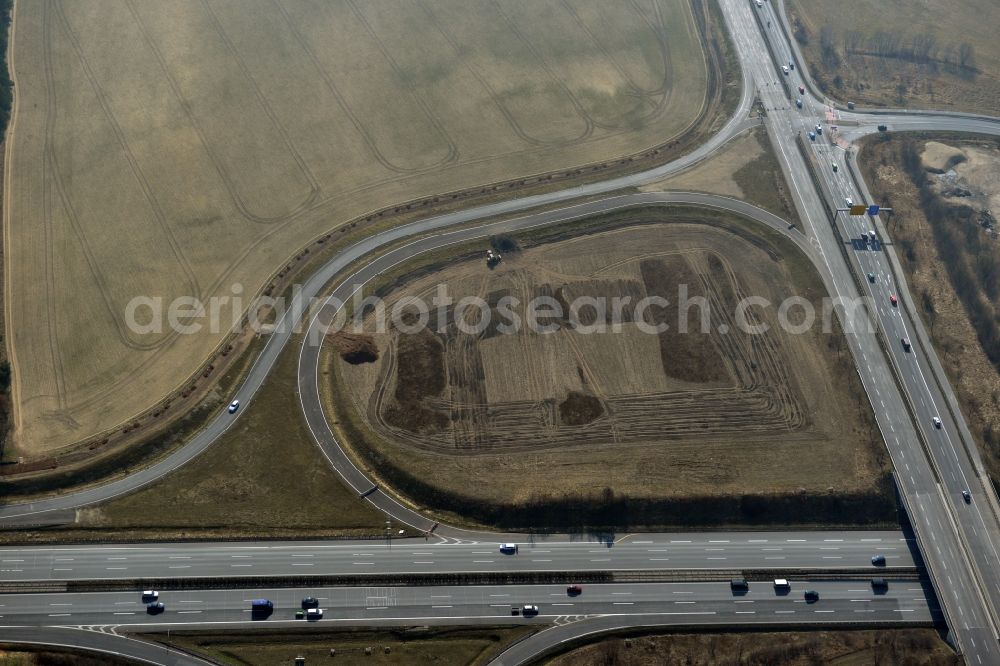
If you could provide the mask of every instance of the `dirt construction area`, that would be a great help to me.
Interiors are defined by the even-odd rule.
[[[16,3],[11,39],[11,64],[17,100],[8,143],[4,228],[6,317],[13,370],[14,448],[6,457],[51,455],[70,445],[129,425],[145,409],[152,417],[167,393],[180,392],[218,350],[253,295],[313,240],[386,207],[444,201],[454,193],[502,181],[562,172],[571,167],[605,168],[604,162],[671,142],[709,112],[710,71],[699,26],[711,21],[704,5],[681,0],[573,1],[412,0],[404,2],[225,0],[197,2],[72,2],[43,0]],[[171,312],[180,325],[194,324],[183,333],[170,324]]]
[[[429,303],[428,325],[418,331],[414,314],[379,332],[376,311],[365,319],[378,359],[353,364],[328,351],[338,379],[337,394],[348,397],[350,408],[341,405],[336,417],[363,421],[378,455],[429,485],[486,500],[522,502],[541,492],[554,495],[609,490],[639,497],[868,489],[881,472],[881,448],[848,351],[838,331],[823,334],[820,315],[825,291],[807,259],[789,242],[750,227],[680,221],[658,221],[547,242],[507,256],[491,270],[484,259],[464,261],[420,277],[391,292],[385,305],[389,312],[416,313],[412,298]],[[784,298],[799,296],[815,306],[816,324],[802,334],[782,330],[778,310]],[[747,297],[765,298],[771,305],[745,305]],[[442,287],[456,304],[439,306]],[[483,307],[462,306],[465,298],[478,298]],[[793,307],[786,321],[803,323]],[[763,325],[768,332],[750,333],[747,327]]]

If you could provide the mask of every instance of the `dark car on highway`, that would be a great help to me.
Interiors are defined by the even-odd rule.
[[[265,619],[271,615],[274,609],[273,602],[267,599],[253,599],[251,602],[251,618],[255,620]]]
[[[146,609],[147,614],[157,614],[161,613],[165,610],[165,606],[163,602],[155,602],[147,604]]]
[[[314,608],[318,607],[319,603],[318,599],[311,596],[307,596],[302,599],[301,604],[301,608]]]
[[[819,593],[814,590],[806,590],[804,593],[804,599],[809,603],[813,602],[818,601],[819,597]]]
[[[575,584],[567,587],[567,594],[571,596],[576,596],[582,593],[582,586]]]
[[[886,566],[886,559],[884,555],[879,554],[872,556],[871,561],[873,566]]]

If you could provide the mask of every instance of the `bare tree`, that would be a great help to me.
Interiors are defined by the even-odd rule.
[[[820,45],[821,57],[825,65],[829,67],[835,67],[839,62],[839,56],[836,49],[833,30],[828,26],[824,26],[820,32]]]
[[[845,30],[843,44],[844,42],[844,54],[847,55],[857,52],[861,46],[864,36],[860,30]]]
[[[958,58],[956,55],[956,48],[951,44],[945,44],[941,49],[939,55],[939,60],[944,63],[950,68],[958,65]]]
[[[885,44],[885,55],[892,56],[900,55],[901,50],[900,46],[902,39],[899,33],[895,32],[889,32],[887,36]]]
[[[967,42],[963,42],[959,47],[958,52],[958,63],[960,67],[967,69],[975,69],[975,58],[973,45]]]
[[[928,33],[922,33],[913,37],[911,42],[912,58],[916,61],[925,63],[933,60],[937,53],[938,48],[935,37]]]
[[[898,33],[880,30],[875,32],[869,41],[869,49],[875,54],[884,57],[898,55],[900,48],[901,38]]]

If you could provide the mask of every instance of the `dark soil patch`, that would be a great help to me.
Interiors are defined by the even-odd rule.
[[[678,324],[678,295],[680,285],[686,285],[688,299],[705,296],[700,278],[683,257],[671,257],[666,259],[649,259],[641,262],[640,269],[647,293],[665,298],[671,304],[666,307],[652,306],[645,312],[649,324],[667,324],[667,329],[658,335],[660,353],[664,372],[667,376],[684,381],[699,383],[722,381],[729,377],[723,358],[711,339],[709,331],[701,332],[701,309],[695,305],[688,310],[688,332],[680,332]]]
[[[574,391],[570,391],[566,399],[559,404],[559,414],[562,423],[568,425],[584,425],[595,420],[604,413],[603,405],[599,399],[590,395]]]
[[[427,407],[424,402],[428,398],[439,396],[445,388],[446,381],[443,343],[427,328],[415,333],[400,333],[396,339],[397,363],[397,373],[395,393],[395,403],[385,410],[385,420],[392,425],[413,432],[418,432],[429,429],[439,429],[447,426],[448,416]]]

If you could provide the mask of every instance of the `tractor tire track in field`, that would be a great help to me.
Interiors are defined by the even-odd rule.
[[[291,211],[272,217],[262,216],[252,212],[239,193],[239,189],[229,173],[223,161],[212,146],[190,103],[184,95],[179,84],[170,71],[169,66],[161,50],[157,47],[152,35],[135,6],[135,0],[125,0],[125,4],[150,51],[154,56],[167,83],[177,103],[191,127],[197,134],[202,147],[227,191],[234,206],[247,221],[263,224],[271,224],[284,221],[299,212],[306,210],[315,193],[310,192],[306,200]]]
[[[324,85],[336,100],[340,108],[356,130],[375,160],[387,170],[401,174],[415,174],[434,170],[440,168],[440,164],[421,167],[405,167],[394,163],[382,153],[370,131],[350,106],[345,97],[338,88],[331,75],[326,70],[304,36],[295,24],[285,8],[279,0],[273,0],[275,5],[299,46],[309,59]]]
[[[622,66],[605,47],[600,39],[582,19],[569,0],[559,0],[564,10],[578,27],[589,36],[595,46],[629,86],[633,94],[645,96],[662,95],[666,89],[663,80],[657,88],[650,90],[644,89],[635,82]]]
[[[165,214],[137,160],[129,144],[125,133],[115,117],[77,38],[63,11],[61,2],[55,2],[55,13],[67,38],[75,53],[86,79],[92,90],[104,117],[116,139],[124,157],[149,206],[157,226],[166,239],[172,255],[181,269],[185,283],[180,292],[201,299],[202,292],[196,276],[179,242],[171,230]],[[70,204],[69,194],[64,189],[61,172],[54,175],[59,185],[66,207],[92,270],[117,328],[119,340],[124,346],[141,351],[149,351],[165,345],[177,337],[180,333],[172,332],[149,344],[142,344],[131,337],[120,316],[115,316],[119,311],[106,286],[109,281],[104,274],[104,269],[96,258],[86,234]]]
[[[226,33],[223,25],[207,0],[202,0],[202,5],[215,30],[240,69],[244,77],[250,84],[259,103],[272,124],[277,130],[286,148],[310,185],[310,193],[306,199],[286,215],[283,219],[288,217],[308,208],[316,199],[320,192],[320,186],[310,168],[306,163],[292,141],[287,130],[280,121],[238,50]]]
[[[428,105],[424,99],[411,84],[406,82],[405,86],[408,93],[419,107],[447,147],[446,155],[437,162],[427,166],[427,168],[435,168],[457,161],[459,154],[459,150],[452,137],[448,134],[439,118]],[[406,81],[404,74],[386,46],[353,0],[345,0],[352,12],[364,27],[369,36],[376,45],[400,81]]]
[[[795,380],[784,359],[779,337],[772,331],[756,335],[745,333],[732,313],[745,294],[734,271],[725,259],[702,248],[669,253],[675,269],[664,268],[657,282],[647,284],[646,293],[660,293],[661,288],[683,278],[701,283],[703,295],[709,304],[710,324],[705,342],[717,349],[730,385],[705,385],[673,390],[611,395],[596,384],[597,373],[590,367],[581,347],[569,340],[575,358],[604,407],[604,414],[582,426],[560,424],[555,414],[557,395],[545,400],[517,400],[490,404],[485,389],[484,365],[480,350],[485,334],[465,335],[452,323],[444,334],[450,394],[446,399],[430,398],[425,403],[431,409],[451,412],[451,421],[443,429],[400,432],[400,427],[384,429],[384,419],[377,416],[386,407],[382,398],[369,411],[382,435],[406,446],[439,453],[495,453],[501,451],[542,451],[576,446],[607,447],[622,443],[648,442],[654,445],[674,441],[733,440],[749,433],[778,436],[803,431],[809,423],[796,389]],[[375,395],[383,396],[393,379],[391,373],[383,373],[375,387]],[[766,323],[752,309],[745,313],[746,324],[753,326]],[[546,285],[525,284],[526,293],[548,293]],[[649,258],[645,261],[661,262],[665,259]],[[688,384],[697,382],[684,376]]]
[[[496,13],[501,16],[510,31],[529,50],[540,67],[565,95],[578,115],[585,123],[585,130],[580,136],[573,139],[568,143],[579,142],[590,137],[593,133],[596,123],[566,83],[552,71],[546,60],[538,51],[531,41],[525,37],[516,24],[504,11],[496,0],[489,0]]]
[[[55,304],[55,291],[53,225],[52,189],[54,180],[46,177],[43,183],[43,223],[45,243],[44,260],[44,269],[47,313],[48,342],[56,388],[56,398],[60,411],[65,409],[66,394],[64,365],[58,341],[58,314]],[[57,171],[53,159],[54,126],[56,117],[56,97],[51,48],[51,2],[46,2],[43,8],[43,43],[42,47],[46,97],[46,112],[43,131],[43,173],[48,174]]]
[[[425,0],[415,0],[431,23],[454,52],[455,56],[460,59],[462,65],[474,78],[486,92],[490,99],[509,125],[512,131],[526,144],[536,146],[545,144],[545,142],[530,136],[518,123],[513,114],[502,101],[496,91],[480,72],[469,63],[467,58],[462,58],[462,49],[452,34],[437,18],[427,5]],[[491,160],[498,156],[490,156]]]

